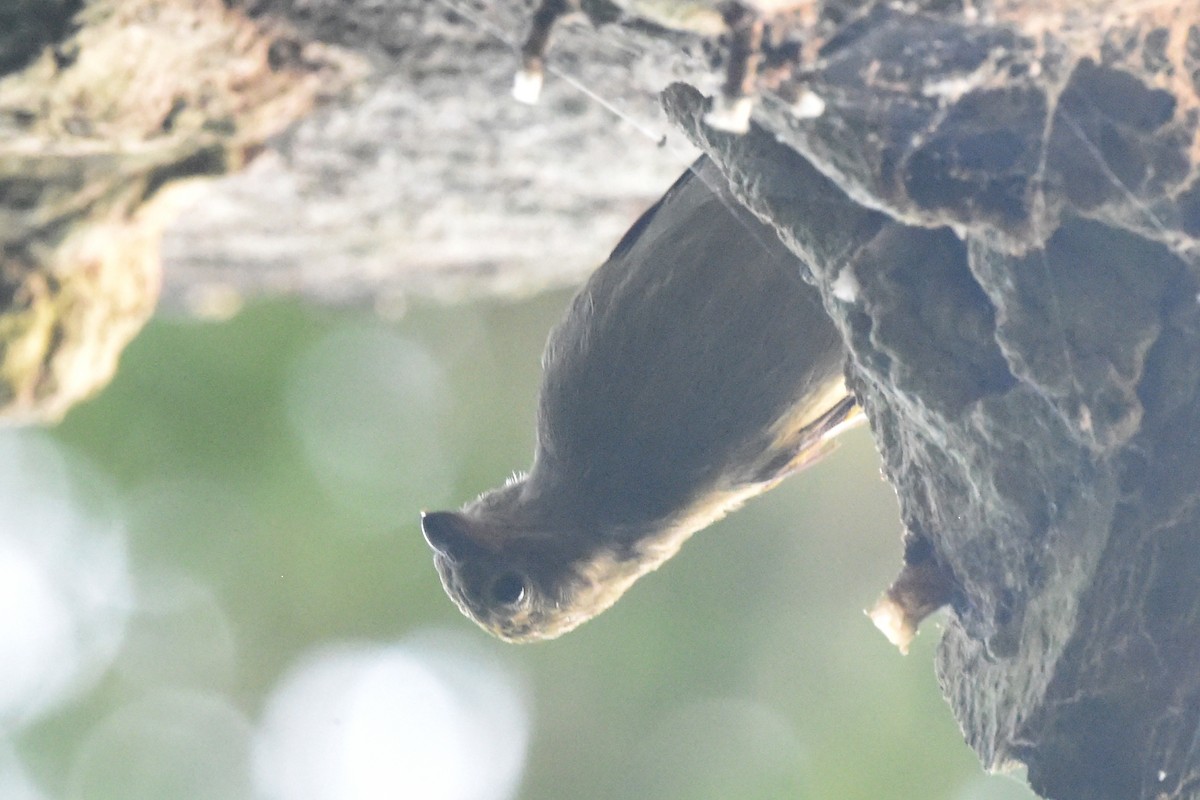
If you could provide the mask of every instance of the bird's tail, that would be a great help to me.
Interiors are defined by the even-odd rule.
[[[836,449],[836,437],[866,421],[865,415],[852,394],[847,394],[822,414],[798,432],[792,444],[769,461],[756,477],[769,488],[785,478],[814,464]]]

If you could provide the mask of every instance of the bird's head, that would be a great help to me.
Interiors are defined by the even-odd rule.
[[[513,643],[556,638],[610,607],[640,575],[654,568],[661,559],[637,550],[616,546],[598,531],[579,530],[542,512],[539,502],[529,496],[520,480],[488,493],[459,511],[424,512],[421,523],[424,537],[434,552],[434,562],[448,595],[465,615],[499,638]]]

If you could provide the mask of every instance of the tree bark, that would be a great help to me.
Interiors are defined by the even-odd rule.
[[[1177,78],[1198,75],[1195,51],[1172,50],[1181,60],[1148,73],[1150,41],[1197,41],[1192,20],[1119,32],[1127,49],[1099,47],[1081,55],[1008,29],[978,37],[969,25],[932,22],[921,14],[881,9],[867,31],[831,52],[805,86],[832,101],[818,120],[797,120],[770,97],[758,115],[766,130],[735,139],[701,125],[704,99],[685,86],[666,94],[669,113],[722,167],[740,195],[804,259],[850,346],[850,378],[868,414],[908,531],[908,551],[933,562],[954,586],[952,618],[937,654],[938,678],[968,741],[989,769],[1023,762],[1034,790],[1051,798],[1186,798],[1200,793],[1200,753],[1194,744],[1200,718],[1200,484],[1200,286],[1196,270],[1195,87]],[[1033,59],[997,84],[988,79],[1006,59]],[[956,86],[952,94],[930,96],[929,86]],[[886,72],[887,90],[871,84]]]
[[[676,132],[665,150],[658,141],[669,131],[656,96],[675,71],[679,38],[628,40],[615,25],[603,40],[587,25],[571,25],[555,34],[565,60],[538,107],[521,106],[508,95],[531,3],[400,0],[387,5],[359,0],[19,0],[0,11],[0,327],[0,419],[20,422],[51,421],[108,382],[121,350],[155,309],[220,316],[233,312],[247,296],[299,295],[327,304],[364,305],[399,314],[411,296],[451,300],[482,294],[513,296],[577,282],[602,260],[609,247],[696,154]],[[575,83],[609,105],[593,102]]]

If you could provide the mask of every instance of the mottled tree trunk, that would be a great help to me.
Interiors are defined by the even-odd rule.
[[[1109,33],[1083,52],[1069,50],[1077,41],[1024,37],[1019,28],[978,31],[964,22],[937,24],[919,14],[879,10],[862,34],[828,50],[806,86],[828,101],[823,117],[799,121],[769,97],[758,115],[772,135],[730,138],[700,124],[703,99],[685,86],[667,93],[670,114],[721,164],[738,191],[808,264],[852,350],[849,368],[900,500],[910,554],[935,564],[954,584],[953,615],[937,656],[940,681],[968,740],[989,768],[1024,762],[1034,789],[1051,798],[1187,798],[1200,794],[1200,490],[1200,283],[1197,273],[1195,177],[1197,34],[1187,18]]]

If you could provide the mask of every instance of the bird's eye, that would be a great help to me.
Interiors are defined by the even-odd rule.
[[[525,597],[526,591],[525,581],[521,575],[512,571],[506,571],[498,576],[492,583],[490,589],[490,597],[497,604],[509,606],[518,603]]]

